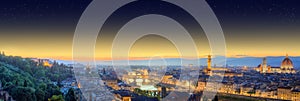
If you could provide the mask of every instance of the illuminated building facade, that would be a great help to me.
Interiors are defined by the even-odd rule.
[[[281,69],[281,73],[295,73],[294,66],[293,68],[293,63],[289,58],[287,54],[286,57],[282,62],[280,67]]]
[[[295,69],[294,71],[293,62],[291,60],[291,58],[290,60],[287,54],[285,58],[281,63],[281,66],[279,67],[272,67],[268,65],[267,64],[267,60],[268,59],[264,58],[263,59],[262,65],[261,63],[257,68],[254,69],[257,71],[261,73],[296,73]]]
[[[288,100],[291,99],[291,89],[293,88],[289,87],[280,87],[277,89],[278,99]]]

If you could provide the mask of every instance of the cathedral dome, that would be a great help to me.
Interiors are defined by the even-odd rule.
[[[293,69],[293,65],[292,61],[288,58],[288,54],[285,59],[282,61],[281,66],[282,69]]]

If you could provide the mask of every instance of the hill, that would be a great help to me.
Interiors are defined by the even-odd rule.
[[[60,95],[61,95],[61,93],[59,89],[59,85],[56,85],[52,82],[60,82],[60,81],[72,76],[72,72],[69,67],[65,66],[65,65],[54,62],[52,67],[44,66],[43,67],[42,63],[36,62],[28,58],[24,58],[16,56],[7,56],[4,54],[0,54],[0,82],[2,86],[2,90],[6,91],[11,95],[14,100],[21,101],[49,101],[47,100],[53,96]]]

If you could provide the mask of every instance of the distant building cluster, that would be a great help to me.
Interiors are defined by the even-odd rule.
[[[267,65],[267,59],[265,58],[263,58],[263,60],[262,64],[258,65],[258,66],[255,70],[261,73],[288,73],[288,74],[292,73],[296,73],[295,68],[294,70],[293,61],[292,63],[291,58],[290,60],[287,54],[286,56],[282,62],[280,67],[273,67],[269,65]]]

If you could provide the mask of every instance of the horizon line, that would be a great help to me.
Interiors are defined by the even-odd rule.
[[[189,57],[170,57],[160,58],[138,57],[129,57],[127,58],[114,58],[116,59],[108,58],[95,58],[94,61],[108,61],[117,60],[115,61],[130,60],[136,61],[143,60],[151,60],[168,59],[185,59],[189,60],[204,59],[208,57],[193,57],[195,58]],[[24,56],[20,56],[20,57],[25,58],[30,58],[47,59],[60,60],[67,61],[71,61],[75,59],[71,58],[63,58],[59,57],[61,58],[51,57],[53,58],[45,57],[32,57],[34,56],[28,57]],[[287,57],[285,56],[226,56],[224,57],[226,58],[248,58],[246,57],[255,58],[272,57]],[[212,58],[219,57],[223,57],[225,56],[221,56],[212,56]],[[288,56],[291,57],[300,57],[300,56]],[[8,56],[16,56],[14,55],[5,55]],[[84,60],[86,59],[81,59]]]
[[[212,56],[212,58],[218,57],[233,58],[239,58],[252,57],[256,58],[271,57],[286,57],[286,54],[282,55],[277,55],[261,56],[243,55],[233,55],[225,56],[217,55],[207,54],[207,55],[193,56],[158,56],[153,58],[152,56],[144,57],[122,57],[114,58],[114,59],[111,57],[96,57],[92,60],[98,61],[100,60],[104,61],[119,60],[147,60],[156,59],[154,60],[161,59],[196,59],[207,58],[207,56],[210,55]],[[23,58],[34,58],[45,59],[62,60],[74,60],[74,57],[72,56],[40,56],[24,56],[20,55],[4,54],[7,56],[19,56]],[[287,55],[290,57],[300,57],[300,55]],[[89,58],[83,57],[82,60],[91,60],[91,58]],[[4,52],[5,53],[4,51],[0,51],[0,53]]]

